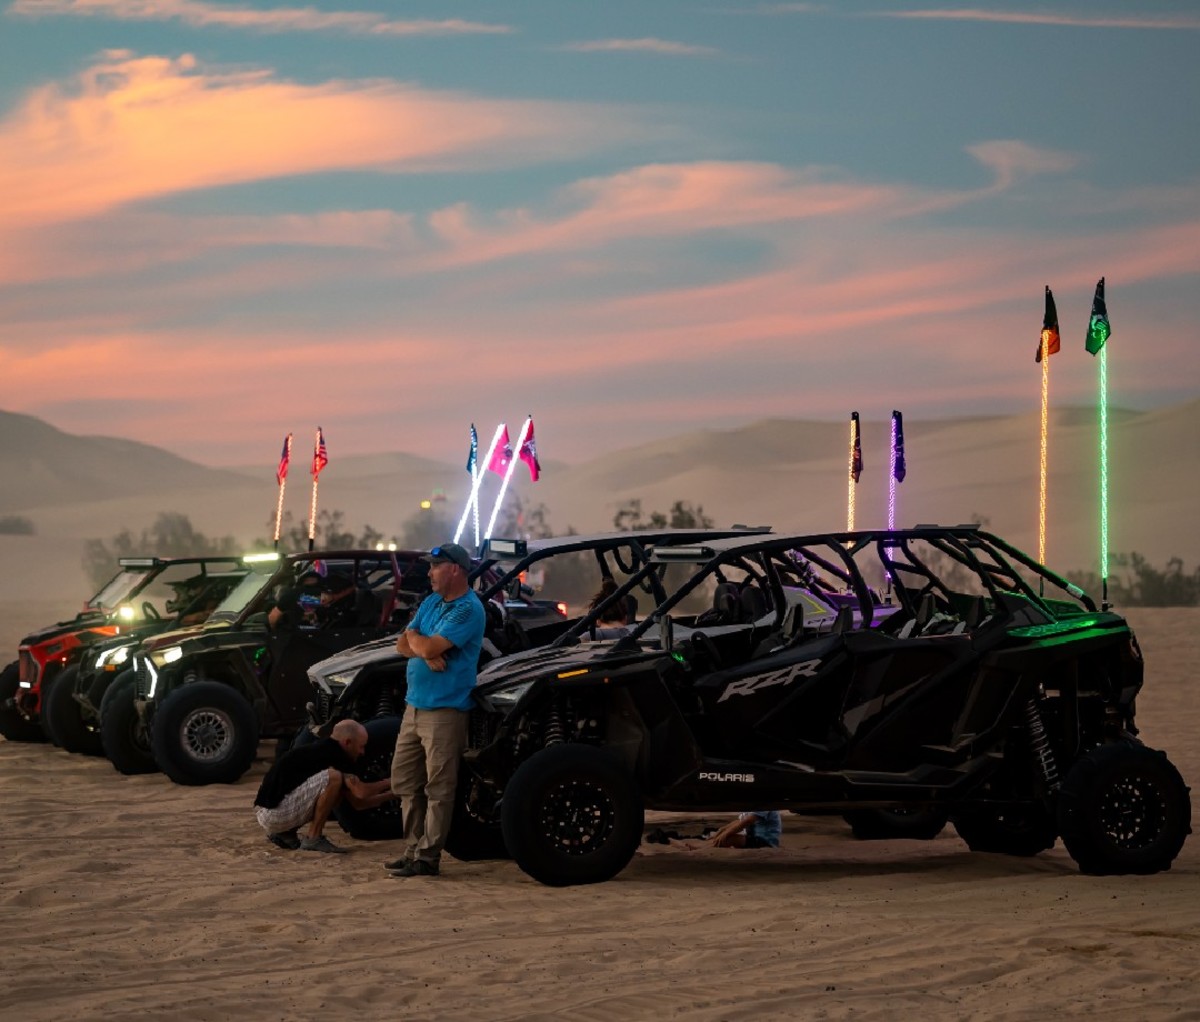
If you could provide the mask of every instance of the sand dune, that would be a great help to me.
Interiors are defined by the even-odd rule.
[[[127,441],[71,437],[28,417],[4,414],[21,428],[22,445],[3,454],[6,485],[0,511],[25,515],[35,522],[36,536],[0,536],[0,557],[16,569],[0,579],[0,599],[28,591],[36,597],[62,594],[67,576],[84,588],[79,562],[84,538],[109,538],[124,527],[139,532],[164,510],[185,513],[197,529],[211,536],[233,535],[243,542],[270,534],[275,508],[274,452],[256,469],[215,470]],[[527,506],[543,503],[555,532],[608,530],[619,506],[638,498],[647,514],[681,500],[700,505],[717,524],[771,524],[778,530],[838,529],[846,525],[846,426],[838,423],[770,420],[734,430],[690,433],[596,456],[570,466],[547,459],[543,478],[534,485],[519,464],[510,490]],[[1037,553],[1039,417],[1036,411],[1017,416],[906,423],[908,477],[898,490],[897,524],[958,523],[984,516],[995,531],[1028,552]],[[1200,400],[1151,411],[1113,413],[1110,449],[1110,548],[1114,553],[1138,551],[1159,567],[1176,555],[1190,568],[1200,562],[1200,533],[1193,527],[1200,487]],[[355,531],[368,523],[389,536],[419,512],[419,501],[442,491],[441,515],[455,523],[467,496],[469,478],[461,465],[445,465],[410,453],[336,457],[321,476],[320,508],[341,509]],[[1064,409],[1053,412],[1049,456],[1048,562],[1061,572],[1097,564],[1099,528],[1095,414],[1088,410]],[[889,421],[863,423],[864,474],[856,490],[857,525],[876,528],[887,523]],[[296,457],[284,504],[298,522],[308,514],[310,488],[304,458]],[[498,477],[488,474],[482,502],[486,515],[498,488]],[[543,451],[553,452],[553,437],[539,435]],[[61,576],[52,586],[42,581],[47,569]]]
[[[380,866],[399,846],[346,841],[352,854],[326,857],[283,852],[266,845],[248,810],[264,761],[236,786],[179,788],[159,776],[121,777],[104,761],[0,741],[0,801],[6,809],[0,840],[6,868],[0,886],[0,939],[5,949],[4,1017],[25,1020],[160,1018],[552,1019],[687,1018],[1024,1019],[1065,1016],[1115,1020],[1196,1018],[1200,895],[1200,844],[1193,837],[1170,872],[1153,877],[1082,877],[1061,848],[1029,860],[970,853],[950,829],[932,842],[854,842],[841,822],[787,816],[783,849],[742,853],[683,844],[647,845],[615,882],[559,891],[537,885],[510,863],[446,863],[438,879],[389,880]],[[1137,718],[1147,743],[1166,748],[1193,785],[1200,776],[1200,707],[1195,697],[1194,666],[1200,656],[1200,609],[1132,612],[1149,667]],[[653,814],[652,822],[698,832],[704,817]]]

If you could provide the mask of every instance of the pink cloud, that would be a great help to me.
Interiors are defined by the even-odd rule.
[[[1141,29],[1161,30],[1200,29],[1200,17],[1193,15],[1146,15],[1138,14],[1118,16],[1100,15],[1082,15],[1020,11],[1004,11],[969,8],[949,8],[945,9],[919,9],[903,11],[882,11],[870,12],[870,16],[909,19],[969,21],[1098,28]]]
[[[0,124],[0,218],[14,226],[51,223],[95,215],[137,201],[180,192],[284,176],[352,169],[390,171],[515,164],[586,150],[640,130],[599,109],[585,111],[547,102],[490,100],[379,81],[339,81],[313,87],[275,78],[266,70],[221,73],[204,69],[194,58],[136,57],[125,51],[112,51],[69,86],[47,85],[36,90]]]
[[[575,52],[626,52],[649,53],[670,56],[716,56],[720,51],[708,46],[691,44],[649,37],[642,38],[612,38],[563,44],[560,49]]]
[[[472,22],[459,19],[418,19],[394,20],[376,12],[364,11],[325,12],[312,7],[279,7],[260,9],[192,0],[14,0],[9,9],[9,13],[32,18],[54,16],[98,17],[127,21],[178,21],[194,27],[221,27],[247,29],[264,32],[337,32],[398,36],[421,36],[512,33],[512,28],[506,25]]]

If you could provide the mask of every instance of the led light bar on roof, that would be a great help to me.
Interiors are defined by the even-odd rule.
[[[652,552],[651,559],[655,561],[688,561],[707,560],[714,556],[714,552],[711,547],[702,545],[686,546],[658,547]]]
[[[527,542],[521,539],[489,538],[487,542],[487,550],[492,556],[520,558],[527,554]]]
[[[243,556],[242,561],[247,564],[268,562],[280,560],[280,556],[278,552],[265,552],[263,553],[248,554]]]
[[[120,567],[139,568],[147,568],[154,567],[161,563],[159,559],[155,557],[145,557],[141,558],[133,557],[123,557],[118,560]]]

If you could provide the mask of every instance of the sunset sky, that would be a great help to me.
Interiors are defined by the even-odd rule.
[[[37,415],[66,431],[141,439],[205,464],[275,463],[283,433],[325,428],[332,470],[339,455],[405,450],[448,461],[464,458],[470,421],[486,443],[496,422],[534,416],[542,460],[572,461],[667,434],[776,418],[884,420],[897,407],[910,419],[1037,411],[1041,373],[1034,361],[1047,283],[1057,298],[1064,350],[1051,361],[1052,404],[1092,403],[1097,363],[1082,349],[1093,287],[1104,275],[1113,330],[1108,363],[1112,403],[1144,409],[1200,396],[1200,7],[1182,0],[925,5],[876,0],[760,4],[723,0],[510,0],[319,0],[311,5],[210,0],[0,0],[0,408]]]

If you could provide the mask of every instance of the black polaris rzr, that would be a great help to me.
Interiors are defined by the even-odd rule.
[[[1165,754],[1142,744],[1133,719],[1144,663],[1127,621],[1007,543],[974,527],[924,527],[909,530],[746,537],[661,549],[612,596],[617,600],[679,562],[695,570],[626,637],[611,643],[574,643],[583,636],[574,628],[548,647],[499,660],[482,671],[476,691],[458,840],[495,850],[499,840],[524,871],[550,885],[606,881],[626,867],[642,838],[644,810],[788,809],[802,813],[841,812],[867,829],[899,827],[916,817],[930,837],[947,817],[971,849],[1025,856],[1051,848],[1059,837],[1084,873],[1152,873],[1169,868],[1190,830],[1189,790]],[[842,596],[837,616],[808,620],[797,589]],[[687,608],[700,592],[710,594],[711,608]]]
[[[82,648],[70,664],[42,688],[42,725],[51,741],[66,751],[94,755],[104,755],[101,733],[101,705],[113,682],[123,675],[130,681],[129,658],[145,639],[165,632],[200,627],[248,571],[237,556],[172,558],[151,584],[139,593],[137,613],[123,621],[116,636]]]
[[[132,742],[148,737],[156,765],[177,784],[233,783],[249,768],[261,738],[273,738],[289,743],[306,717],[311,691],[305,672],[311,664],[335,652],[396,631],[406,622],[412,607],[429,591],[428,568],[419,551],[368,551],[363,550],[245,557],[252,571],[211,615],[207,626],[197,634],[168,633],[142,645],[132,659],[133,681],[128,696],[114,700],[101,717],[106,751],[124,735]]]
[[[603,579],[622,581],[645,563],[655,546],[697,542],[767,530],[740,527],[727,529],[659,529],[529,540],[491,539],[470,572],[470,580],[489,613],[481,666],[499,657],[547,644],[585,618],[583,613],[570,614],[565,600],[539,598],[522,580],[533,571],[543,576],[551,594],[573,566],[589,573],[594,591]],[[308,731],[326,736],[338,720],[349,718],[366,723],[370,737],[363,777],[369,781],[387,776],[399,723],[405,707],[407,659],[397,652],[391,636],[345,650],[311,666],[307,672],[312,686]],[[349,833],[360,839],[391,839],[402,833],[399,805],[391,803],[363,812],[343,804],[336,811],[336,819]],[[655,604],[666,595],[653,577],[645,583]],[[450,850],[469,855],[472,847],[456,845],[452,837]],[[630,596],[628,600],[636,616],[636,600]]]

